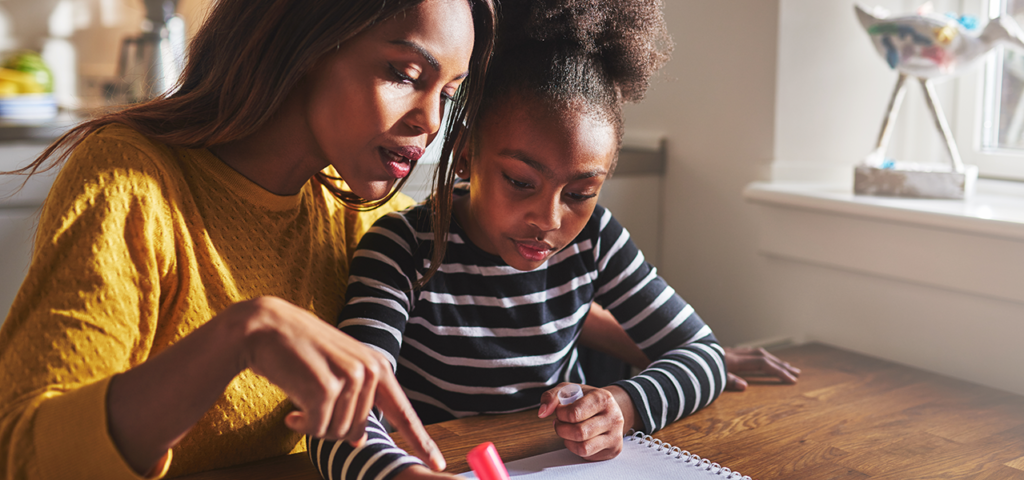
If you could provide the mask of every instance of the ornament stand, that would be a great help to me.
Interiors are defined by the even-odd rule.
[[[939,103],[932,81],[925,78],[915,77],[920,82],[937,128],[943,137],[951,164],[946,168],[888,161],[885,156],[892,130],[906,91],[907,74],[901,72],[894,89],[875,149],[862,164],[855,167],[854,190],[856,194],[923,198],[963,199],[971,193],[978,173],[977,166],[964,166],[958,151],[954,138]]]

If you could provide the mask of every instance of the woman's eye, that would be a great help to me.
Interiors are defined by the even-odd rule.
[[[512,178],[507,175],[504,175],[504,178],[514,187],[518,189],[528,189],[531,185],[526,182],[522,182]]]
[[[418,79],[410,76],[398,69],[393,65],[389,63],[388,66],[394,76],[397,80],[401,82],[415,85]]]

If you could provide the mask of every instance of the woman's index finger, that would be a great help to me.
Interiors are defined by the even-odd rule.
[[[375,403],[382,411],[390,423],[402,436],[411,447],[415,456],[426,462],[429,467],[435,471],[442,471],[446,466],[446,462],[436,443],[432,440],[394,376],[389,374],[383,376],[377,385]]]

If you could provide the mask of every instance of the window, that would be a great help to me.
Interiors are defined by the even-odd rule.
[[[961,154],[966,162],[978,165],[983,177],[1024,180],[1024,52],[1000,46],[979,65],[981,72],[969,72],[959,78],[957,110],[957,139]],[[999,15],[1009,15],[1020,24],[1024,25],[1024,0],[990,0],[986,2],[977,0],[966,4],[976,3],[982,17],[993,18]]]

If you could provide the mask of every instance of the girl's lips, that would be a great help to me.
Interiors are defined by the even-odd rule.
[[[518,251],[523,257],[531,261],[541,261],[548,257],[553,252],[553,248],[545,243],[529,241],[514,241]]]

